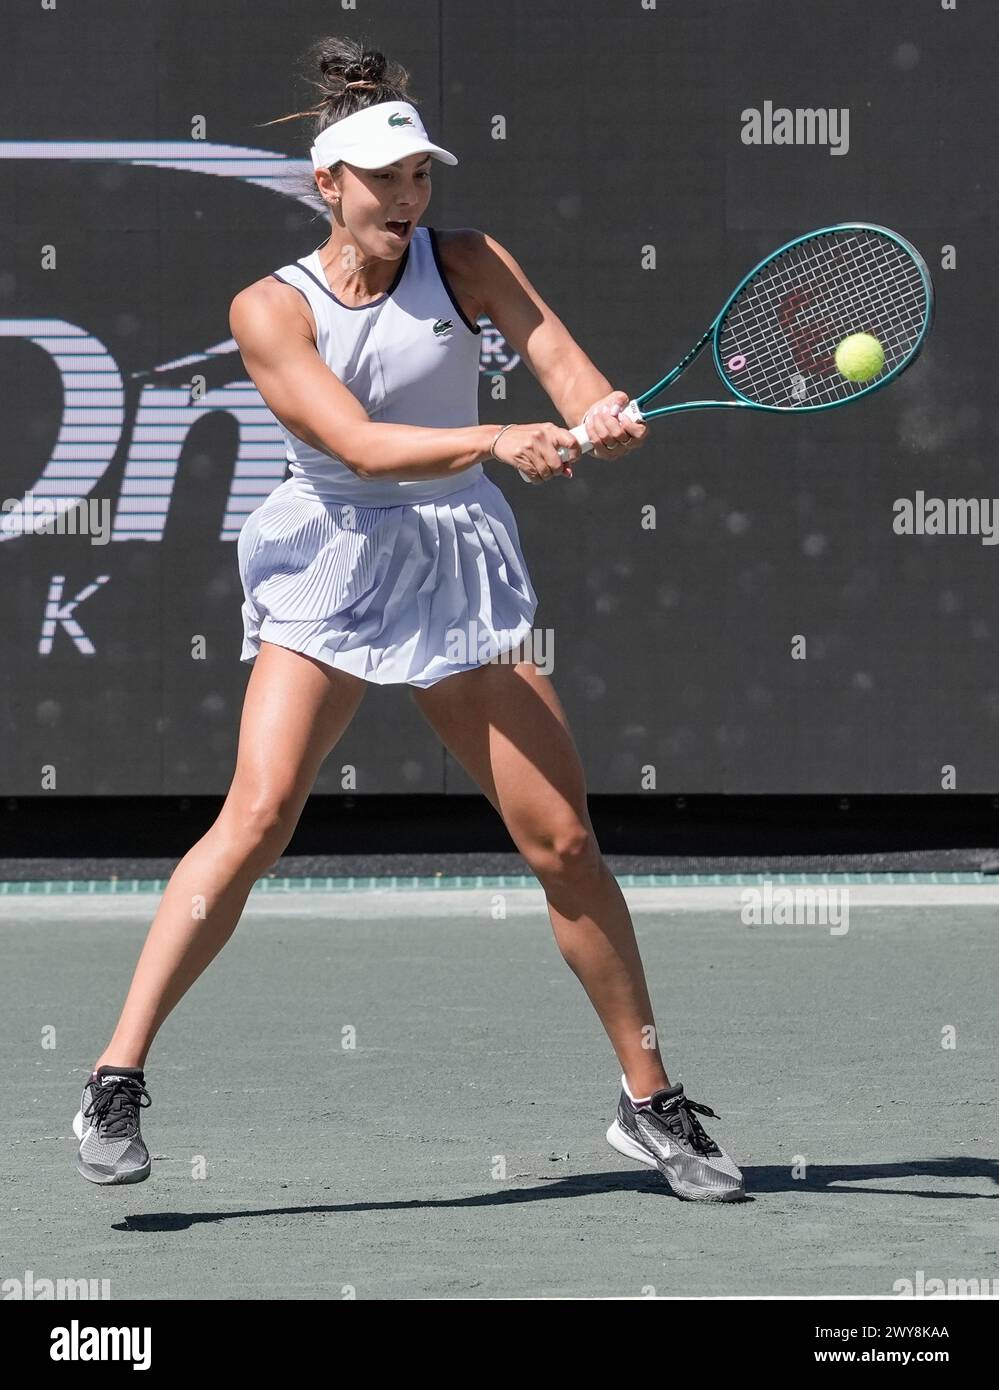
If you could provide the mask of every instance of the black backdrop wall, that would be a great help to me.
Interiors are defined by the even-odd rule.
[[[937,282],[938,318],[923,359],[892,388],[851,409],[805,419],[696,413],[665,421],[629,464],[581,463],[573,480],[530,489],[497,463],[488,472],[512,501],[540,603],[536,626],[555,634],[553,678],[573,724],[592,792],[648,792],[686,792],[938,792],[950,766],[959,792],[987,791],[999,784],[996,550],[982,535],[896,535],[897,498],[991,498],[999,416],[992,381],[997,251],[994,149],[999,6],[967,0],[843,0],[831,7],[786,0],[359,1],[354,8],[302,0],[267,3],[107,0],[100,5],[6,9],[0,59],[0,498],[9,506],[0,543],[2,793],[98,794],[219,793],[229,784],[244,685],[235,540],[241,520],[285,474],[280,440],[229,339],[227,306],[238,289],[324,241],[327,225],[297,196],[309,144],[307,123],[260,124],[307,103],[311,91],[294,75],[301,52],[324,31],[365,36],[409,67],[430,133],[460,156],[456,169],[436,166],[430,225],[482,227],[507,245],[601,370],[628,393],[642,389],[693,342],[745,270],[786,238],[819,225],[860,218],[896,227],[920,247]],[[343,766],[356,767],[358,793],[472,791],[402,690],[373,687],[315,789],[340,792]],[[554,410],[525,366],[486,326],[480,419],[552,419]],[[18,534],[18,503],[28,491],[105,501],[108,537]],[[838,144],[745,144],[745,112],[766,106],[847,111]],[[209,395],[193,404],[184,382],[203,370]]]

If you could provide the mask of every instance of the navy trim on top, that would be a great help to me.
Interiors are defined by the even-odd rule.
[[[272,272],[270,277],[275,279],[289,287],[295,288],[303,297],[308,304],[308,297],[302,288],[285,279],[277,272]]]
[[[362,305],[349,305],[340,300],[331,290],[326,282],[319,279],[304,263],[304,259],[295,262],[309,278],[325,293],[339,305],[347,310],[360,311],[379,305],[391,296],[400,283],[408,263],[412,242],[412,238],[407,245],[403,256],[400,261],[397,271],[388,289],[379,298]],[[327,243],[323,242],[312,254],[319,250]]]
[[[481,327],[470,322],[452,290],[443,266],[439,251],[436,233],[433,227],[428,227],[427,229],[434,259],[437,269],[446,292],[452,304],[469,330],[475,334],[481,334]]]

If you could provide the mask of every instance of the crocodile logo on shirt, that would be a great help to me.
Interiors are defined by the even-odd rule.
[[[388,117],[388,125],[394,127],[410,125],[411,127],[413,123],[410,116],[398,113],[394,113]]]
[[[438,319],[433,326],[433,332],[437,337],[451,330],[453,326],[453,320]]]

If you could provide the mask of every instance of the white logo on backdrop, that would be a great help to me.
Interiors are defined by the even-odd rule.
[[[143,380],[133,421],[127,419],[125,382],[110,349],[83,327],[58,319],[0,319],[0,336],[26,339],[46,351],[61,374],[64,408],[56,444],[41,474],[18,505],[0,513],[0,541],[31,532],[26,520],[32,498],[52,498],[60,514],[75,506],[97,486],[126,436],[128,447],[111,540],[162,540],[183,444],[196,421],[217,409],[229,413],[239,424],[239,441],[219,540],[235,541],[245,519],[285,477],[284,439],[273,416],[250,380],[240,380],[207,390],[195,401],[184,383],[188,371],[239,351],[233,338],[132,375]],[[311,163],[264,150],[216,144],[184,142],[0,142],[0,160],[48,160],[122,164],[239,179],[316,208],[316,199],[303,191],[303,174],[311,173]],[[480,371],[509,372],[521,361],[487,318],[481,318]]]

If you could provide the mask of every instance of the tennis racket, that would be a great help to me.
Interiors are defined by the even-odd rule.
[[[914,247],[897,233],[877,225],[856,223],[823,228],[791,240],[761,262],[744,278],[702,337],[669,373],[622,409],[622,415],[648,420],[682,411],[719,408],[752,409],[800,414],[849,404],[880,389],[899,376],[918,357],[932,321],[934,294],[928,268]],[[686,401],[647,410],[647,403],[671,386],[710,343],[715,369],[731,396],[727,399]],[[872,378],[857,382],[843,375],[836,366],[835,351],[846,337],[860,333],[872,334],[882,346],[885,363]],[[583,424],[571,429],[585,453],[594,447]],[[564,463],[569,451],[558,449]]]

